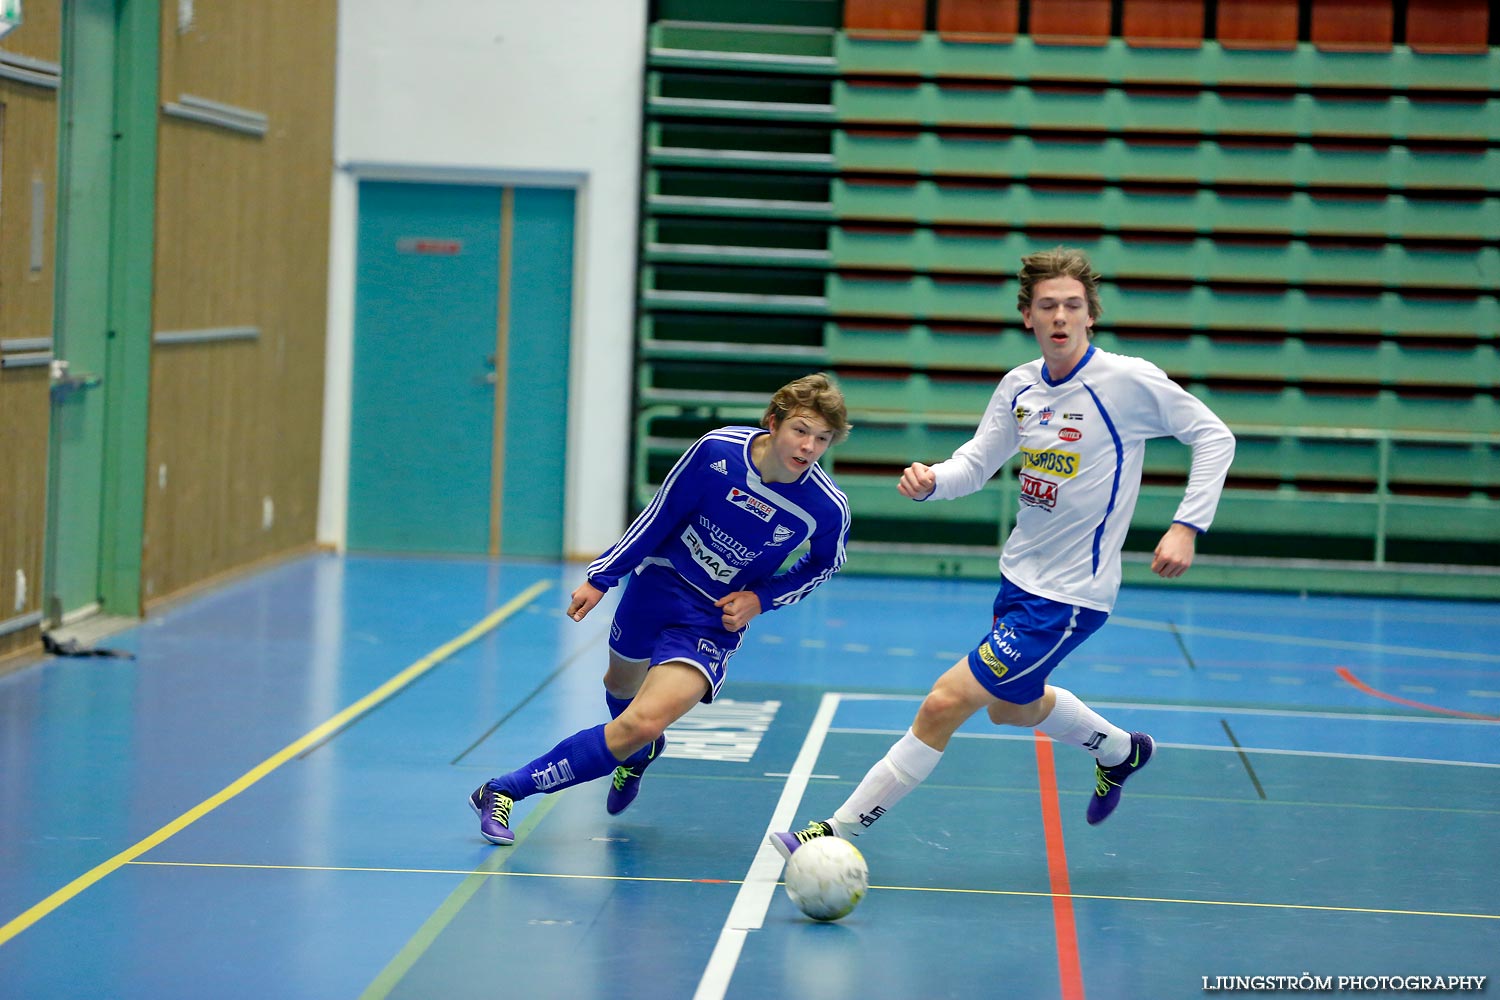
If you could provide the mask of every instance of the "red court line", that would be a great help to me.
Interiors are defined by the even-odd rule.
[[[1340,666],[1335,670],[1342,679],[1364,693],[1399,704],[1445,715],[1476,720],[1500,722],[1500,717],[1462,711],[1430,705],[1393,695],[1376,689],[1361,681],[1347,668]]]
[[[1052,898],[1062,1000],[1084,1000],[1084,991],[1058,798],[1052,739],[1037,731],[1035,741],[1044,833]]]

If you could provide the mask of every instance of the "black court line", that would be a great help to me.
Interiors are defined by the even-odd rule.
[[[601,631],[562,662],[535,687],[530,693],[490,727],[450,762],[450,766],[456,765],[481,745],[505,723],[539,694],[585,653],[591,651],[605,633]]]
[[[1229,740],[1235,748],[1242,763],[1259,796],[1263,800],[1267,799],[1266,794],[1254,771],[1251,763],[1231,729],[1226,719],[1221,718],[1221,724]]]
[[[1175,640],[1190,669],[1196,670],[1196,665],[1189,651],[1181,634],[1173,622],[1169,620],[1167,624]]]
[[[296,755],[295,760],[302,761],[340,736],[344,732],[383,709],[395,697],[405,693],[405,687],[390,698],[383,700],[365,712],[348,720]],[[412,682],[414,684],[426,679],[425,673]]]

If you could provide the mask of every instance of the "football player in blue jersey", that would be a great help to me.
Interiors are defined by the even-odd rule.
[[[637,796],[643,772],[666,748],[665,729],[700,702],[710,703],[721,689],[729,659],[740,647],[746,627],[755,616],[798,602],[842,567],[851,522],[847,499],[817,462],[830,446],[844,440],[850,430],[843,394],[825,374],[813,374],[792,381],[773,394],[759,427],[724,427],[703,435],[676,462],[649,505],[610,548],[588,567],[585,581],[573,592],[567,614],[581,622],[615,583],[632,573],[612,621],[604,689],[611,721],[573,734],[539,757],[478,787],[469,797],[484,837],[496,845],[514,843],[509,814],[515,801],[612,774],[606,811],[617,815]],[[806,542],[809,550],[785,571],[780,571],[789,554]]]
[[[973,649],[936,680],[905,736],[875,765],[833,816],[797,832],[773,832],[768,839],[786,857],[815,836],[858,836],[933,771],[958,726],[983,709],[994,723],[1039,730],[1056,741],[1080,747],[1095,758],[1095,787],[1085,814],[1090,825],[1104,821],[1119,804],[1122,783],[1149,762],[1155,745],[1148,734],[1127,732],[1109,722],[1067,690],[1045,682],[1066,655],[1103,625],[1115,602],[1121,581],[1120,556],[1140,488],[1145,442],[1168,435],[1192,447],[1192,460],[1185,495],[1154,553],[1152,570],[1164,578],[1178,578],[1193,562],[1196,538],[1213,520],[1234,451],[1234,435],[1206,406],[1145,360],[1104,351],[1092,345],[1093,325],[1101,313],[1097,274],[1082,251],[1061,247],[1022,258],[1018,307],[1043,356],[1003,376],[972,439],[934,467],[915,462],[904,470],[896,489],[914,501],[957,498],[977,491],[1013,456],[1021,456],[1018,516],[1000,557],[1001,581],[991,625]]]

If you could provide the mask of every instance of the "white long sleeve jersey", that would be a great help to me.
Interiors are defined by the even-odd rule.
[[[1187,490],[1173,520],[1203,532],[1211,525],[1234,452],[1235,439],[1225,424],[1202,403],[1145,360],[1104,351],[1091,345],[1080,363],[1061,381],[1051,382],[1041,359],[1009,371],[996,388],[973,438],[933,468],[937,487],[927,499],[952,499],[978,491],[1010,457],[1020,454],[1020,501],[1015,526],[1005,542],[999,564],[1003,575],[1026,591],[1064,603],[1110,612],[1121,583],[1120,554],[1139,494],[1146,440],[1170,435],[1193,448]]]

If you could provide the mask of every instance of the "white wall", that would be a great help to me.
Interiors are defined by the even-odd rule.
[[[340,5],[327,375],[319,540],[342,548],[345,539],[357,183],[362,178],[573,186],[578,189],[573,331],[569,395],[565,549],[572,556],[591,558],[615,540],[624,526],[629,442],[639,158],[646,0],[564,0],[554,3],[484,0],[341,0]]]

